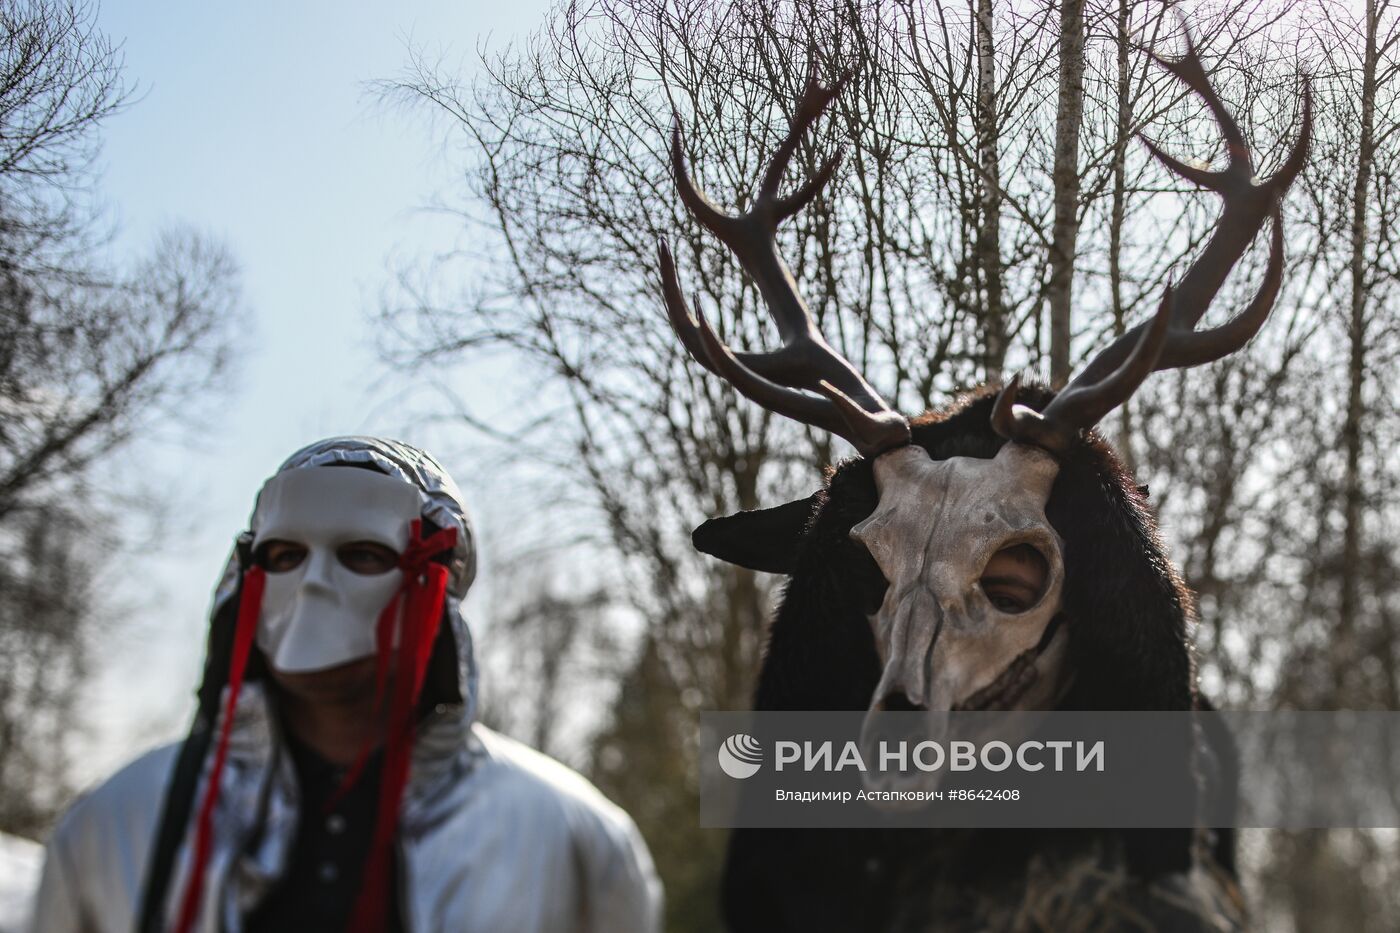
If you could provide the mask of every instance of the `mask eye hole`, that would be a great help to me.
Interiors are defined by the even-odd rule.
[[[384,573],[398,566],[399,555],[393,549],[379,543],[370,541],[355,541],[337,548],[337,558],[343,566],[355,573],[363,575],[375,575]]]
[[[1019,614],[1034,608],[1043,596],[1049,576],[1049,565],[1042,553],[1032,545],[1024,543],[1003,548],[996,553],[984,568],[980,584],[989,601],[1000,611],[1007,614]]]
[[[305,546],[289,541],[275,539],[264,542],[258,549],[257,560],[268,573],[283,573],[295,569],[306,558],[307,550]]]

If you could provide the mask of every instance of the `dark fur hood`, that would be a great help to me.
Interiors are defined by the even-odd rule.
[[[1066,454],[1046,507],[1047,517],[1063,541],[1065,572],[1061,616],[1070,633],[1070,658],[1077,677],[1061,708],[1115,710],[1188,710],[1196,707],[1191,632],[1194,619],[1191,597],[1166,554],[1145,496],[1107,442],[1091,431]],[[1021,873],[1046,847],[1120,846],[1128,873],[1144,880],[1188,871],[1198,858],[1194,833],[1184,830],[1128,830],[1107,836],[1093,831],[738,830],[732,836],[724,883],[725,916],[732,930],[883,929],[904,891],[952,881],[955,889]],[[757,569],[786,573],[789,578],[770,631],[753,705],[758,710],[866,710],[881,672],[868,615],[878,607],[886,584],[872,557],[848,534],[878,503],[870,461],[855,457],[829,470],[824,488],[802,502],[708,522],[694,534],[700,550]],[[936,459],[963,456],[991,458],[1005,441],[990,426],[996,389],[986,388],[912,421],[913,441]],[[1196,787],[1196,739],[1183,733],[1162,740],[1181,743],[1181,787]],[[1054,396],[1041,386],[1022,387],[1017,400],[1039,410]]]

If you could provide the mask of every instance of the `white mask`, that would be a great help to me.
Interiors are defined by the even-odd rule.
[[[272,539],[291,542],[307,548],[304,558],[290,570],[268,573],[255,640],[273,668],[286,673],[319,671],[376,654],[376,620],[403,583],[403,573],[396,567],[379,574],[360,574],[343,565],[336,552],[347,543],[370,541],[402,553],[409,542],[412,521],[420,517],[421,503],[419,490],[404,481],[371,470],[342,467],[315,467],[286,470],[270,479],[260,492],[253,518],[254,548]]]

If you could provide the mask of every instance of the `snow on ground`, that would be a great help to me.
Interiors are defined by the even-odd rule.
[[[10,835],[0,834],[0,933],[18,933],[25,928],[34,895],[38,886],[43,857],[43,848],[37,843]]]

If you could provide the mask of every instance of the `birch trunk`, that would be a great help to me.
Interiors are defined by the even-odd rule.
[[[1345,457],[1343,485],[1343,537],[1337,654],[1334,660],[1339,702],[1345,702],[1344,684],[1357,656],[1357,626],[1362,578],[1361,549],[1364,502],[1361,469],[1363,439],[1362,428],[1366,413],[1363,395],[1366,371],[1367,327],[1368,206],[1374,161],[1375,105],[1378,62],[1378,19],[1377,0],[1367,0],[1366,7],[1359,134],[1350,230],[1350,279],[1348,393],[1342,440]]]
[[[1114,336],[1119,336],[1126,331],[1126,309],[1123,291],[1122,246],[1127,207],[1126,186],[1126,158],[1132,119],[1129,52],[1132,42],[1130,31],[1130,0],[1119,0],[1115,23],[1116,47],[1116,104],[1115,139],[1112,156],[1112,180],[1109,231],[1109,272]],[[1133,433],[1130,399],[1119,408],[1119,433],[1117,447],[1128,469],[1135,470],[1132,442]]]
[[[1079,228],[1078,214],[1080,190],[1078,159],[1080,125],[1082,120],[1084,68],[1084,0],[1063,0],[1061,7],[1059,43],[1060,75],[1056,125],[1053,177],[1054,195],[1054,216],[1047,297],[1050,319],[1050,376],[1053,387],[1062,387],[1069,378],[1073,271]]]
[[[1008,341],[1003,294],[1000,231],[1001,191],[998,139],[998,120],[993,28],[994,13],[992,0],[978,0],[976,20],[976,48],[978,75],[976,102],[976,132],[979,162],[982,176],[977,252],[977,266],[983,298],[984,361],[985,379],[997,382],[1002,377]]]

